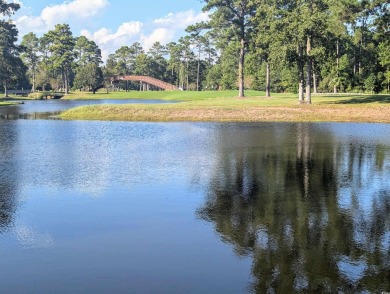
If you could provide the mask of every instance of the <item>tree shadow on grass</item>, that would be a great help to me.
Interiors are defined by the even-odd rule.
[[[372,95],[366,96],[367,95],[360,97],[348,98],[346,99],[342,98],[342,100],[336,101],[333,103],[338,104],[356,104],[375,103],[390,103],[390,95]]]

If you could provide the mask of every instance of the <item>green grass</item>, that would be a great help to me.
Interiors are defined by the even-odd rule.
[[[218,104],[218,99],[231,98],[237,98],[238,90],[218,91],[146,91],[142,92],[138,91],[131,91],[127,92],[123,91],[105,93],[107,92],[102,90],[94,94],[87,92],[73,92],[65,96],[63,99],[157,99],[166,100],[187,101],[197,101],[212,100]],[[368,95],[346,94],[330,95],[313,95],[312,100],[313,103],[343,103],[348,104],[371,103],[377,102],[380,103],[390,103],[390,95]],[[280,94],[280,93],[275,94],[273,93],[269,103],[274,104],[285,105],[296,104],[298,100],[297,94],[285,93]],[[244,104],[255,98],[258,103],[258,98],[264,98],[265,92],[259,91],[247,90],[245,93],[245,98],[238,101],[244,101]],[[227,99],[230,101],[235,101],[231,99]]]
[[[0,99],[0,102],[4,102],[16,100],[35,100],[33,99],[28,97],[22,96],[12,95],[10,95],[7,97],[2,96]],[[0,94],[1,96],[1,92]]]
[[[16,101],[12,101],[16,99],[11,98],[0,98],[0,107],[16,105],[23,103],[23,102]]]
[[[9,102],[0,102],[0,107],[3,106],[7,106],[14,105],[17,103]]]
[[[146,91],[142,92],[138,91],[131,91],[127,92],[123,91],[117,92],[111,92],[107,93],[104,91],[100,91],[95,94],[88,92],[79,92],[77,91],[63,97],[66,99],[152,99],[173,100],[188,101],[199,100],[203,100],[217,98],[232,98],[237,96],[238,91],[170,91]],[[256,91],[247,91],[246,95],[250,97],[264,96],[264,92]]]

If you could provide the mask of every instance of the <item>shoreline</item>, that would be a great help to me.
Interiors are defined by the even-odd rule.
[[[13,101],[11,100],[9,101],[0,101],[0,107],[4,107],[17,105],[24,104],[24,102],[17,101]]]

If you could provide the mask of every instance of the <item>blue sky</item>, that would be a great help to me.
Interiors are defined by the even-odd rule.
[[[184,34],[184,29],[189,25],[207,19],[207,15],[202,12],[203,3],[199,0],[142,0],[138,1],[132,0],[47,0],[43,1],[31,0],[14,0],[22,4],[22,8],[13,18],[19,30],[21,36],[29,32],[34,32],[39,36],[51,29],[58,23],[68,23],[75,36],[83,35],[95,41],[103,51],[104,59],[122,45],[130,45],[136,41],[141,43],[147,49],[156,41],[163,43],[174,41]]]

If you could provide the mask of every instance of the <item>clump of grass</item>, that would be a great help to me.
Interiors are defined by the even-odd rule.
[[[37,100],[41,100],[45,98],[44,97],[46,94],[46,92],[33,92],[35,93],[30,93],[28,96],[29,98]]]
[[[37,92],[31,93],[27,96],[31,99],[40,100],[47,99],[48,97],[52,97],[59,93],[44,91],[42,92]]]

